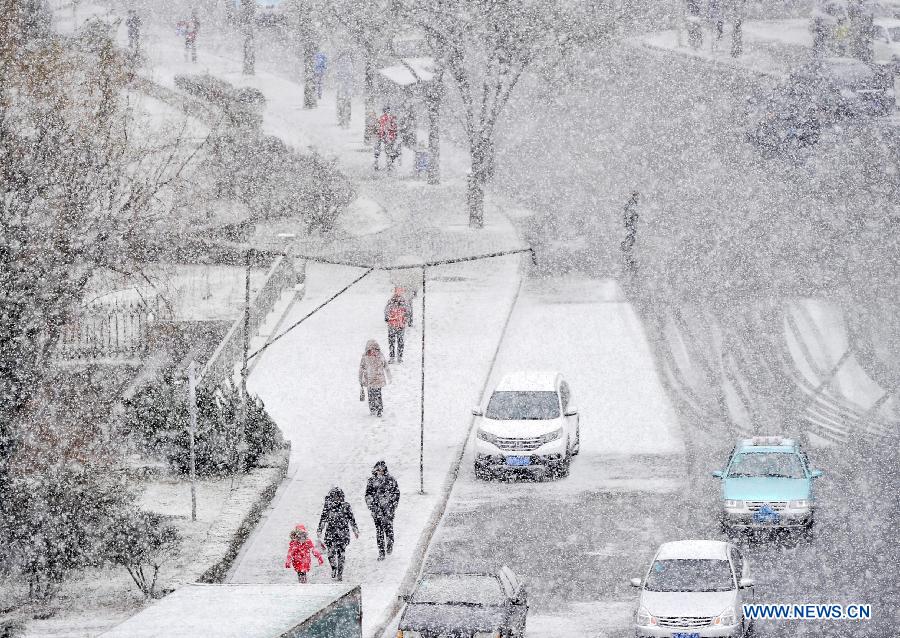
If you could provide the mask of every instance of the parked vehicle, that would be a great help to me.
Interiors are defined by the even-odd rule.
[[[742,605],[752,601],[754,582],[750,575],[749,563],[738,547],[726,542],[703,540],[686,540],[664,543],[657,551],[645,576],[631,579],[631,585],[641,589],[635,619],[635,636],[639,638],[650,637],[683,638],[734,637],[751,635],[753,629],[752,620],[744,619]]]
[[[748,140],[766,153],[792,157],[803,148],[815,145],[824,129],[845,120],[885,115],[895,107],[893,79],[886,68],[847,58],[826,58],[803,66],[771,91],[751,97],[747,102]]]
[[[425,574],[418,583],[412,595],[402,597],[406,604],[398,625],[397,638],[435,638],[449,636],[480,638],[522,638],[525,634],[528,606],[525,586],[512,570],[505,566],[495,573],[469,573],[437,572]]]
[[[520,372],[505,376],[493,392],[485,408],[475,407],[472,414],[481,418],[476,431],[475,460],[475,473],[477,478],[489,478],[499,473],[520,470],[536,470],[562,477],[568,474],[572,457],[578,454],[580,447],[580,424],[578,410],[574,404],[570,386],[559,372]]]
[[[766,436],[738,441],[731,454],[724,470],[712,472],[714,477],[721,479],[723,508],[721,522],[724,531],[759,529],[794,529],[808,531],[812,529],[815,515],[814,480],[823,474],[820,470],[811,469],[807,457],[794,440],[777,436]]]
[[[900,74],[900,18],[875,18],[873,27],[874,31],[873,35],[874,63],[889,66],[895,74]]]

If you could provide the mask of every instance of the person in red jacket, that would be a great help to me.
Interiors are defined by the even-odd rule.
[[[323,558],[319,551],[315,548],[314,542],[309,538],[305,526],[298,524],[290,534],[290,539],[289,548],[285,564],[285,568],[292,568],[296,570],[298,577],[299,583],[307,583],[307,575],[311,567],[311,553],[315,555],[320,566],[323,564]]]
[[[386,168],[390,170],[399,154],[397,146],[398,126],[397,119],[391,112],[389,106],[383,107],[383,113],[377,121],[375,130],[376,136],[374,151],[374,169],[379,170],[379,159],[382,149],[386,152]]]

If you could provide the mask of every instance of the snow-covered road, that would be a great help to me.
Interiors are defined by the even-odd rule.
[[[613,281],[570,278],[531,279],[521,294],[492,374],[492,383],[506,372],[523,369],[558,369],[567,376],[581,415],[582,451],[573,461],[570,477],[555,481],[482,482],[474,479],[471,441],[450,504],[428,555],[425,569],[441,566],[477,571],[507,564],[527,580],[530,595],[529,636],[614,636],[627,630],[633,595],[627,585],[628,567],[644,559],[653,545],[681,529],[667,530],[663,507],[683,490],[684,465],[682,440],[676,416],[657,375],[655,364],[640,321]]]

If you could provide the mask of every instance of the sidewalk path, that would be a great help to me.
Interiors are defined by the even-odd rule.
[[[464,443],[470,421],[469,407],[477,403],[516,290],[519,257],[507,257],[481,263],[463,264],[433,270],[428,288],[425,453],[425,495],[418,494],[419,403],[421,306],[417,300],[415,328],[408,331],[404,364],[392,366],[393,382],[385,389],[385,418],[370,417],[365,404],[358,401],[357,366],[366,339],[375,337],[386,348],[382,310],[390,287],[387,273],[375,273],[268,349],[249,379],[250,391],[258,394],[293,446],[289,476],[236,562],[228,582],[293,582],[294,573],[283,568],[288,532],[299,521],[315,529],[325,493],[335,484],[343,488],[354,510],[362,537],[349,546],[345,580],[363,584],[364,635],[383,621],[395,600],[426,525],[442,496],[448,471]],[[372,522],[363,500],[365,484],[374,462],[384,459],[398,480],[402,494],[396,522],[395,554],[378,564]],[[307,296],[293,308],[286,326],[359,274],[359,270],[341,267],[309,265]],[[328,567],[312,570],[311,582],[330,582]]]

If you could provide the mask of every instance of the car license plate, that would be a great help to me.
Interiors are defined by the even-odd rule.
[[[530,457],[526,456],[507,456],[506,461],[507,465],[512,466],[526,466],[530,465],[531,461]]]
[[[757,512],[753,514],[753,521],[755,524],[766,525],[778,525],[781,521],[781,516],[776,513],[765,513]]]
[[[700,632],[676,632],[672,634],[672,638],[700,638]]]

